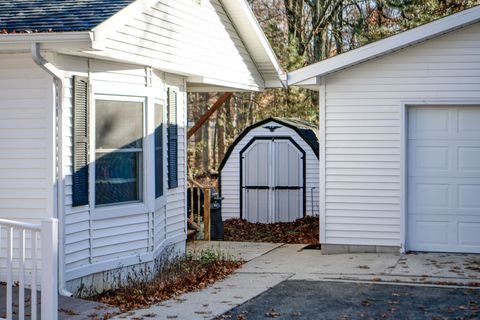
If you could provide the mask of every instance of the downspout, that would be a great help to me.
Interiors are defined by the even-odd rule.
[[[57,155],[56,159],[57,177],[57,187],[56,185],[57,198],[54,216],[59,220],[59,232],[58,251],[59,255],[58,260],[58,290],[60,295],[65,296],[73,296],[73,294],[66,290],[65,272],[64,235],[64,215],[63,204],[64,190],[63,183],[65,175],[63,165],[63,99],[65,95],[65,81],[62,72],[44,58],[40,53],[40,44],[35,42],[31,44],[31,55],[34,62],[53,77],[56,91],[55,99],[57,103],[56,104],[58,135],[56,145]]]

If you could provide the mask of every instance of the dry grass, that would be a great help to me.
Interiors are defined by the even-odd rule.
[[[209,250],[204,250],[196,254],[178,258],[171,260],[160,267],[153,278],[148,279],[143,275],[130,277],[125,284],[117,289],[104,292],[100,294],[94,295],[89,299],[119,307],[121,312],[126,312],[134,309],[143,307],[169,299],[182,293],[198,290],[203,288],[221,279],[234,272],[242,263],[224,255],[220,252]]]

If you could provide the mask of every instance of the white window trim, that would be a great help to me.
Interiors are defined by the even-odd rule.
[[[147,125],[148,107],[148,98],[144,96],[125,96],[117,94],[99,94],[92,92],[92,100],[90,114],[90,158],[94,159],[96,152],[96,100],[120,101],[133,102],[141,102],[143,105],[143,134],[142,163],[143,169],[140,177],[142,185],[141,199],[137,202],[123,202],[97,206],[95,202],[95,160],[90,161],[89,176],[89,202],[94,215],[100,215],[105,218],[111,215],[118,216],[144,213],[149,211],[148,205],[149,193],[147,174],[149,168],[148,153]]]

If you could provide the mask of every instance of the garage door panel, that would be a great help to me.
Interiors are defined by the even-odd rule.
[[[470,108],[458,108],[458,115],[457,113],[458,120],[457,124],[458,128],[457,132],[458,132],[459,137],[467,139],[480,139],[480,108]]]
[[[458,186],[458,209],[476,209],[480,211],[480,184],[474,185],[462,184]]]
[[[409,122],[409,134],[418,138],[432,138],[439,139],[448,137],[452,127],[451,112],[445,108],[417,108],[412,112],[410,113]]]
[[[473,223],[475,222],[467,221],[469,222],[458,222],[458,233],[459,237],[458,242],[460,246],[465,247],[476,247],[480,246],[480,222]]]
[[[465,173],[469,175],[474,174],[480,177],[480,146],[467,146],[459,146],[457,150],[458,157],[457,158],[458,165],[457,166],[459,173]],[[480,122],[479,125],[480,127]]]
[[[408,158],[408,186],[407,247],[412,250],[466,252],[480,252],[480,107],[423,107],[409,109]]]
[[[409,196],[411,200],[409,204],[409,209],[412,213],[417,210],[419,211],[443,209],[447,210],[450,209],[451,201],[450,202],[451,195],[450,184],[431,183],[425,182],[421,183],[413,181],[411,181],[409,189]]]
[[[412,239],[415,239],[414,243],[412,243],[410,247],[417,248],[427,248],[433,245],[448,245],[449,223],[448,221],[439,221],[423,220],[426,218],[423,216],[411,216],[409,230],[411,230],[411,234],[407,235]]]

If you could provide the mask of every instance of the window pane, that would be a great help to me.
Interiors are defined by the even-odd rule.
[[[95,166],[95,203],[98,205],[116,203],[122,202],[139,201],[141,197],[141,182],[142,152],[113,152],[107,154],[103,153],[97,154]]]
[[[159,104],[155,104],[155,165],[155,188],[156,198],[157,198],[163,195],[163,134],[163,105]]]
[[[143,102],[137,102],[115,101],[109,100],[96,100],[96,149],[113,149],[142,148],[143,126]]]

